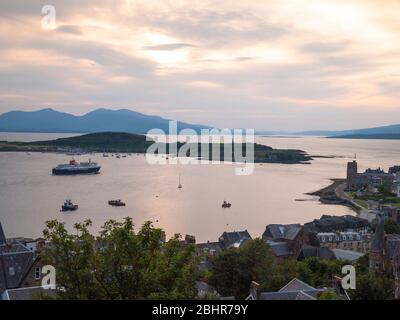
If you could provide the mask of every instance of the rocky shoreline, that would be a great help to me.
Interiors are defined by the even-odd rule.
[[[313,192],[307,193],[307,195],[318,196],[321,203],[326,204],[343,205],[348,207],[354,211],[359,214],[362,208],[346,197],[344,193],[339,191],[339,189],[344,189],[346,181],[345,179],[331,179],[332,183],[329,185],[319,190]]]

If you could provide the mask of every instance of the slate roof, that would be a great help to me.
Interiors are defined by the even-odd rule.
[[[336,258],[334,253],[331,249],[324,247],[318,247],[305,244],[301,249],[299,254],[297,258],[300,260],[306,259],[310,257],[317,257],[324,260],[335,260]]]
[[[383,219],[380,219],[377,224],[375,232],[372,239],[371,244],[370,250],[374,252],[380,252],[384,249],[385,241],[384,223]]]
[[[304,224],[305,229],[309,231],[322,232],[330,232],[339,230],[350,229],[355,229],[360,228],[367,227],[369,224],[368,220],[358,217],[349,215],[341,216],[334,216],[324,215],[319,219],[315,219],[311,222]]]
[[[263,239],[276,240],[294,240],[298,234],[302,229],[302,228],[300,224],[290,224],[286,225],[278,224],[271,224],[267,226],[266,225],[266,229],[262,235]]]
[[[36,286],[38,287],[30,287],[22,288],[10,289],[6,290],[3,294],[3,298],[7,300],[33,300],[37,294],[43,293],[51,296],[55,294],[55,290],[49,289],[47,290],[42,287]]]
[[[245,231],[224,232],[219,239],[219,242],[226,248],[230,247],[235,246],[235,247],[240,246],[247,241],[252,239],[250,235],[247,230],[243,230]]]
[[[316,300],[319,294],[327,290],[328,289],[319,289],[315,288],[300,280],[296,278],[294,278],[287,284],[278,291],[276,292],[265,292],[259,293],[258,298],[260,300]]]
[[[36,258],[35,254],[22,244],[16,242],[10,243],[6,243],[3,230],[0,223],[0,293],[7,289],[18,288],[21,284],[21,283],[32,266]]]
[[[266,292],[260,293],[258,299],[261,300],[315,300],[317,299],[308,294],[303,296],[301,291],[292,291],[290,292]],[[309,299],[304,299],[304,297],[309,297]],[[299,296],[302,299],[298,299]]]
[[[352,262],[357,260],[364,255],[366,254],[364,253],[363,253],[355,251],[338,249],[332,249],[333,252],[337,260],[344,260]]]
[[[269,240],[266,240],[266,243],[270,246],[272,250],[274,255],[277,257],[282,257],[289,256],[293,254],[289,247],[287,242],[277,242]]]
[[[306,290],[314,290],[316,289],[306,283],[296,278],[293,278],[290,282],[280,289],[279,292],[295,291]]]
[[[18,287],[21,283],[27,272],[28,272],[35,260],[35,257],[33,253],[26,248],[26,251],[14,252],[3,252],[0,256],[0,287],[7,288],[14,288]]]
[[[216,254],[220,253],[223,249],[221,246],[220,242],[209,242],[205,243],[202,243],[196,244],[197,249],[203,253],[204,252],[210,252],[210,250],[214,250]]]

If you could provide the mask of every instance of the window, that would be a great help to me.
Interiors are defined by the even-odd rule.
[[[15,271],[14,267],[9,267],[9,275],[11,276],[15,276]]]
[[[42,268],[38,267],[36,268],[35,269],[35,279],[38,280],[41,278],[41,269]]]

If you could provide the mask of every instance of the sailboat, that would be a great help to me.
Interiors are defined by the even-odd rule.
[[[179,173],[179,180],[178,189],[181,189],[182,187],[181,180],[181,176]]]

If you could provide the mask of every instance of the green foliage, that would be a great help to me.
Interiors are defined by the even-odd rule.
[[[76,234],[69,234],[63,224],[55,220],[48,221],[44,236],[52,244],[45,248],[42,254],[45,263],[55,266],[58,288],[58,298],[65,299],[189,299],[194,298],[196,293],[194,286],[198,271],[198,262],[194,255],[195,247],[191,245],[183,246],[180,241],[180,236],[176,235],[166,243],[162,242],[164,234],[161,229],[154,228],[150,222],[144,223],[139,231],[135,232],[133,223],[129,217],[122,222],[111,220],[105,223],[99,235],[95,237],[88,231],[92,223],[88,220],[75,226]]]
[[[393,298],[393,280],[383,276],[379,276],[368,273],[357,273],[356,290],[348,290],[351,300],[388,300]]]
[[[338,297],[336,293],[332,291],[326,291],[322,293],[318,298],[318,300],[338,300]]]
[[[263,288],[268,291],[276,291],[280,289],[295,277],[303,281],[308,283],[312,280],[312,276],[306,262],[302,261],[298,261],[294,259],[287,259],[279,263],[274,265],[274,267],[270,283],[262,283]]]
[[[385,233],[390,234],[400,234],[400,225],[397,224],[394,220],[388,219],[385,223],[384,227]]]
[[[378,187],[378,192],[384,197],[393,197],[394,195],[392,191],[392,190],[391,186],[387,183],[384,183]]]
[[[255,239],[247,242],[238,249],[233,248],[226,250],[213,260],[212,275],[209,280],[219,293],[224,296],[234,296],[238,299],[243,299],[248,295],[251,282],[252,280],[264,283],[268,282],[271,274],[273,259],[270,249],[262,239]]]
[[[335,260],[322,260],[316,257],[310,257],[303,261],[298,261],[294,259],[287,259],[276,265],[274,267],[273,275],[269,284],[265,285],[266,288],[271,291],[277,291],[294,278],[297,278],[315,287],[331,287],[333,278],[336,275],[340,275],[342,266],[346,262]]]

